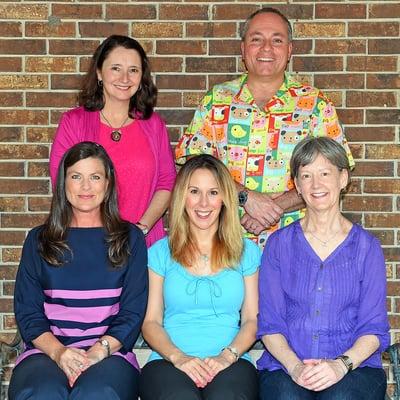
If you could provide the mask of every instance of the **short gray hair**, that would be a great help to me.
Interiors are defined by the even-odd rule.
[[[350,182],[350,167],[348,158],[344,147],[336,141],[328,137],[308,137],[297,144],[292,154],[290,162],[291,176],[293,179],[298,177],[300,167],[305,166],[313,162],[319,154],[325,157],[328,161],[339,169],[339,171],[346,170],[348,171],[349,180]]]
[[[248,31],[251,20],[257,15],[263,13],[272,13],[277,15],[281,17],[282,19],[287,25],[288,36],[289,42],[291,42],[293,38],[293,33],[292,28],[290,22],[287,17],[283,14],[277,9],[272,7],[264,7],[252,13],[246,20],[241,30],[240,37],[241,35],[241,39],[243,42]]]

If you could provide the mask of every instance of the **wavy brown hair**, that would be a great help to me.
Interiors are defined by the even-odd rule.
[[[68,169],[79,161],[91,157],[100,160],[103,164],[108,185],[104,199],[100,209],[103,225],[107,233],[106,240],[108,247],[108,258],[112,267],[120,267],[126,264],[130,253],[129,246],[129,223],[120,218],[117,201],[116,182],[113,164],[107,153],[101,145],[91,142],[80,142],[72,147],[65,153],[59,166],[55,190],[53,196],[49,215],[39,235],[39,253],[51,266],[62,266],[68,261],[68,253],[73,257],[71,250],[68,246],[66,239],[73,212],[71,205],[66,197],[65,180]]]
[[[185,204],[191,177],[196,170],[203,169],[210,171],[214,176],[221,194],[223,202],[219,218],[218,229],[212,241],[211,264],[213,273],[225,267],[236,267],[240,261],[243,249],[242,231],[238,211],[238,197],[234,182],[228,170],[222,162],[210,155],[204,154],[189,159],[183,166],[178,173],[169,208],[169,245],[171,250],[172,258],[187,268],[192,267],[195,259],[194,255],[200,255],[198,246],[191,232],[189,218],[185,208]]]
[[[105,104],[103,92],[103,87],[97,77],[97,71],[101,69],[105,60],[111,51],[118,47],[122,47],[126,49],[131,49],[137,51],[141,59],[142,77],[139,88],[135,94],[130,99],[129,111],[130,117],[142,119],[148,119],[152,115],[157,99],[157,89],[152,80],[149,61],[145,52],[141,45],[134,39],[126,36],[116,35],[112,35],[102,42],[93,54],[90,65],[82,84],[81,90],[78,96],[78,103],[86,109],[90,111],[95,111],[102,110]]]

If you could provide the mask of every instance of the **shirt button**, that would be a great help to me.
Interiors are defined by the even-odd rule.
[[[317,314],[315,315],[317,315],[321,314],[320,313],[319,309],[318,311],[317,309],[315,313]]]
[[[322,291],[322,287],[318,287],[317,289],[318,291]]]
[[[319,336],[316,334],[314,334],[312,338],[314,339],[312,340],[318,340]]]

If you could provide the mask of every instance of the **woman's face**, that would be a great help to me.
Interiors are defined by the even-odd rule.
[[[300,166],[298,176],[295,181],[297,190],[302,196],[308,208],[317,211],[329,210],[335,207],[339,208],[340,191],[346,187],[348,180],[348,173],[346,169],[341,171],[326,158],[319,154],[313,162],[305,166]]]
[[[208,231],[212,234],[218,231],[219,217],[223,203],[223,201],[218,184],[212,173],[207,169],[202,169],[195,170],[190,179],[185,204],[185,209],[187,213],[192,231]]]
[[[85,221],[92,221],[94,225],[101,224],[101,220],[100,207],[104,200],[108,185],[108,180],[105,175],[105,169],[102,161],[97,158],[90,157],[81,160],[69,167],[66,172],[65,183],[65,190],[67,199],[71,205],[75,222]]]
[[[142,76],[142,66],[140,54],[135,50],[118,46],[112,50],[104,61],[101,69],[97,71],[98,79],[103,82],[103,90],[106,103],[115,102],[129,102],[131,97],[136,93],[140,85]]]

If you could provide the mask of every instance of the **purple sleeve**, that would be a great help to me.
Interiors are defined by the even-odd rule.
[[[153,133],[158,135],[158,146],[159,168],[159,173],[157,183],[156,181],[155,191],[160,190],[165,190],[172,191],[175,182],[176,172],[173,156],[169,140],[169,136],[164,122],[157,116],[155,114],[153,118],[157,118],[157,132]]]
[[[286,306],[285,297],[281,282],[281,272],[282,262],[279,249],[279,235],[273,234],[268,241],[262,256],[259,278],[259,304],[258,325],[257,338],[259,339],[268,334],[275,334],[279,333],[288,338],[287,331],[287,325],[285,320],[286,312]]]
[[[359,309],[358,314],[358,322],[354,334],[353,342],[363,335],[376,335],[380,342],[379,352],[383,352],[390,343],[388,318],[386,308],[386,270],[384,256],[378,240],[374,238],[370,244],[364,259],[364,274],[361,286],[361,292]]]

